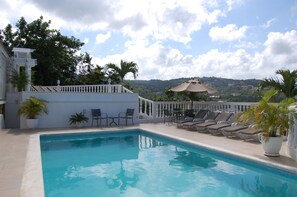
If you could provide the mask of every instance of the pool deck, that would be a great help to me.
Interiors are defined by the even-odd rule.
[[[209,134],[205,134],[201,133],[188,131],[183,129],[177,129],[175,125],[170,125],[159,123],[161,124],[141,124],[137,126],[129,127],[119,127],[97,128],[66,129],[38,130],[0,130],[0,196],[11,197],[24,196],[20,192],[21,190],[23,177],[25,169],[28,165],[25,167],[27,159],[27,153],[30,139],[37,134],[52,133],[88,132],[93,131],[102,131],[138,128],[170,137],[176,138],[212,149],[219,150],[260,162],[266,165],[270,165],[285,169],[289,171],[293,171],[297,172],[297,163],[287,156],[286,155],[286,144],[284,141],[281,151],[281,157],[267,157],[263,155],[263,150],[260,143],[252,142],[247,142],[237,139],[229,139],[223,136],[213,136]]]

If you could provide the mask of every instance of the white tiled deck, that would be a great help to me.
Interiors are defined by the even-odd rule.
[[[19,196],[25,165],[29,141],[31,134],[49,133],[93,131],[102,131],[120,129],[127,129],[127,127],[113,127],[114,128],[89,128],[69,130],[42,130],[38,131],[14,130],[0,130],[0,196],[11,197]],[[190,142],[205,146],[214,149],[221,150],[244,157],[262,162],[267,162],[266,165],[274,165],[278,167],[285,168],[288,170],[297,172],[297,163],[285,155],[286,143],[284,143],[281,152],[281,156],[276,158],[265,157],[260,143],[245,142],[241,140],[229,139],[225,137],[217,136],[213,136],[209,134],[204,134],[178,129],[174,125],[156,124],[142,124],[134,127],[128,127],[129,128],[139,128],[164,135],[178,138]],[[34,190],[34,187],[30,188]]]

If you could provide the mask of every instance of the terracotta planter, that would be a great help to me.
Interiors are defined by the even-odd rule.
[[[39,120],[37,119],[26,119],[27,127],[27,128],[32,129],[34,129],[38,127]]]
[[[273,137],[263,138],[263,136],[261,136],[261,143],[265,153],[263,153],[267,156],[270,156],[275,157],[279,156],[279,152],[281,148],[283,140],[283,136]]]

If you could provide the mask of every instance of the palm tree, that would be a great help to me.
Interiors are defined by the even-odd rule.
[[[281,75],[282,77],[281,81],[277,79],[269,78],[264,79],[260,84],[261,87],[263,88],[267,87],[271,87],[281,92],[288,98],[292,98],[297,95],[297,70],[293,70],[292,73],[290,70],[280,69],[281,70],[277,70],[276,73],[277,74]]]
[[[19,72],[19,74],[16,70],[12,70],[12,75],[10,77],[10,82],[14,85],[12,86],[17,87],[18,91],[19,92],[24,91],[27,84],[30,82],[28,77],[23,68],[21,68]]]
[[[115,78],[119,80],[119,82],[123,82],[124,78],[125,77],[127,73],[133,73],[134,79],[137,77],[138,71],[138,65],[134,62],[128,62],[121,60],[120,65],[120,67],[113,63],[106,64],[107,69],[110,69],[111,71],[110,77],[112,78],[116,77]]]

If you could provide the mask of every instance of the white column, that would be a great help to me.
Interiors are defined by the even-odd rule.
[[[112,79],[108,78],[108,93],[111,93],[111,80]]]
[[[28,78],[28,84],[26,86],[26,91],[30,91],[31,83],[31,66],[27,64],[25,66],[25,71]]]
[[[295,108],[295,113],[290,114],[290,126],[288,136],[287,153],[293,160],[297,161],[297,105],[293,107]]]

